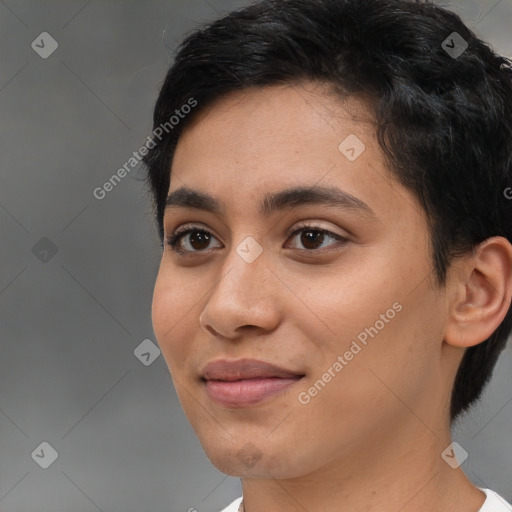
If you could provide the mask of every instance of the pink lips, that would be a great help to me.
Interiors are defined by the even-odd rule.
[[[276,394],[292,385],[301,379],[305,375],[296,372],[290,371],[262,361],[246,359],[232,361],[224,360],[217,360],[209,363],[202,372],[202,376],[208,396],[214,401],[226,407],[241,407],[254,405]]]

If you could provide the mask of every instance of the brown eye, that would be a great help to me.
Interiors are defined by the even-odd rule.
[[[168,238],[167,243],[173,250],[179,253],[193,252],[203,252],[208,249],[208,246],[213,238],[214,238],[212,234],[206,230],[192,227],[193,228],[181,229],[178,230]],[[183,248],[182,240],[185,240],[192,249]],[[186,241],[185,237],[189,235],[191,236]]]
[[[318,230],[309,230],[305,231],[302,231],[302,234],[300,240],[304,247],[308,249],[318,249],[317,244],[319,243],[321,244],[324,239],[325,235],[322,231]]]
[[[298,247],[299,250],[311,252],[319,250],[326,239],[330,238],[341,243],[348,241],[346,238],[323,228],[317,225],[302,225],[290,235],[293,237],[301,232],[301,236],[299,240],[300,243],[305,249]],[[334,245],[336,245],[331,243],[327,247]]]
[[[184,226],[168,237],[166,243],[170,246],[172,250],[180,254],[197,254],[209,251],[211,249],[210,244],[215,237],[208,231],[202,228],[191,226]],[[294,247],[302,252],[312,252],[322,250],[322,244],[330,238],[339,244],[332,243],[323,247],[342,244],[348,241],[346,238],[323,228],[317,225],[303,225],[287,236],[294,237],[300,233],[301,234],[299,242],[302,247]]]

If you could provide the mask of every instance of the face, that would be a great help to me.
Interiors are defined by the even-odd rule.
[[[212,201],[193,202],[182,193],[174,196],[163,218],[166,238],[181,230],[175,250],[166,244],[154,291],[152,315],[154,330],[185,413],[214,466],[232,476],[293,478],[349,461],[353,463],[374,456],[375,451],[426,433],[419,416],[435,421],[446,416],[450,384],[442,356],[443,327],[447,318],[443,292],[434,286],[426,218],[416,199],[389,172],[375,137],[371,114],[359,99],[338,100],[319,85],[307,84],[245,90],[221,99],[197,117],[180,138],[172,166],[169,196],[183,187],[211,196],[220,207],[214,212]],[[250,365],[239,370],[228,368],[205,383],[203,371],[208,363],[221,360],[227,363],[254,360],[270,363],[290,373],[272,376]],[[307,193],[279,196],[282,201],[263,200],[301,186]],[[325,190],[338,191],[337,202],[324,198]]]

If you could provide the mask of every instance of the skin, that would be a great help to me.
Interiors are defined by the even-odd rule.
[[[198,114],[181,136],[173,161],[169,194],[184,185],[211,194],[224,204],[224,216],[182,207],[167,210],[164,220],[166,236],[189,222],[212,233],[211,243],[191,245],[190,234],[180,242],[193,256],[179,255],[166,245],[155,286],[152,315],[155,334],[176,386],[179,400],[209,459],[221,471],[241,478],[246,512],[361,511],[478,511],[486,497],[471,484],[460,468],[452,469],[440,455],[450,443],[449,400],[454,378],[465,348],[482,342],[497,328],[509,308],[512,291],[512,245],[502,237],[493,237],[450,266],[446,287],[437,287],[432,269],[426,217],[416,198],[391,175],[376,139],[370,111],[362,99],[336,100],[322,85],[306,83],[246,90],[223,98]],[[253,407],[226,408],[208,399],[198,373],[208,361],[221,358],[256,358],[305,374],[303,380],[268,400]],[[286,209],[266,218],[257,212],[262,195],[297,185],[334,185],[364,201],[376,215],[372,221],[356,211],[307,205]],[[403,308],[305,405],[298,400],[347,350],[360,332],[371,326],[397,301]],[[328,236],[307,247],[301,232],[287,238],[287,230],[307,220],[348,239],[343,244]],[[352,163],[337,148],[349,134],[355,134],[367,147]],[[235,250],[248,235],[257,240],[264,252],[249,264]],[[254,455],[253,464],[242,457],[239,450]]]

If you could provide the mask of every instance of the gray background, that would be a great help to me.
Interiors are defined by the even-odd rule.
[[[0,511],[5,512],[185,511],[216,512],[240,494],[240,481],[220,473],[210,464],[180,408],[162,355],[146,366],[133,353],[144,339],[155,341],[150,319],[152,290],[158,267],[160,250],[140,167],[130,173],[101,201],[91,193],[115,173],[145,141],[151,130],[152,107],[178,39],[195,24],[249,2],[224,0],[164,1],[65,1],[0,0],[0,101],[1,123],[0,181],[0,217],[2,241],[0,245]],[[480,405],[454,430],[454,437],[470,454],[463,467],[475,484],[491,487],[512,501],[512,350],[509,346],[500,359],[494,377]],[[446,3],[501,53],[512,57],[512,0],[484,0]],[[30,45],[44,31],[57,40],[59,49],[43,60]],[[58,453],[58,459],[45,470],[35,462],[50,455],[41,443],[48,442]],[[47,238],[57,249],[53,254]]]

